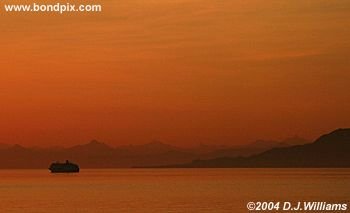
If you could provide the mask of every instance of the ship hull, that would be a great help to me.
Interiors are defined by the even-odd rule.
[[[66,163],[54,163],[50,165],[49,169],[51,172],[52,173],[78,173],[80,170],[78,165],[68,162]]]
[[[79,169],[75,170],[62,170],[50,169],[51,173],[79,173]]]

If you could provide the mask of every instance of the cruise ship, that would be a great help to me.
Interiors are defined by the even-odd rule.
[[[56,162],[51,164],[49,168],[49,169],[51,172],[52,173],[76,173],[80,170],[78,165],[68,161],[67,159],[65,163]]]

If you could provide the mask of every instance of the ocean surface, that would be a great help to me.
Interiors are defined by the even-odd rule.
[[[134,169],[84,170],[77,174],[52,174],[47,170],[0,170],[0,212],[119,212],[141,213],[176,212],[247,212],[247,202],[252,201],[317,201],[349,203],[350,193],[350,169]]]

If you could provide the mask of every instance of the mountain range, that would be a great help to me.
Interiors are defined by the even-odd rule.
[[[72,146],[67,148],[61,147],[42,148],[38,147],[24,147],[18,144],[12,145],[0,143],[0,169],[14,169],[47,168],[51,162],[69,160],[78,163],[83,168],[116,168],[139,167],[149,167],[157,165],[163,166],[165,165],[184,164],[192,161],[196,159],[209,159],[225,157],[235,157],[240,156],[244,157],[260,153],[275,147],[287,147],[292,145],[309,143],[307,140],[297,137],[293,137],[282,141],[269,141],[259,140],[247,145],[233,146],[211,145],[200,145],[196,147],[188,148],[177,147],[157,141],[140,145],[128,145],[113,147],[101,142],[94,140],[86,144]]]
[[[273,148],[267,151],[247,157],[222,157],[206,160],[195,160],[187,164],[164,166],[167,167],[196,168],[234,168],[238,167],[245,168],[310,168],[350,168],[350,129],[339,129],[322,136],[312,143],[301,145]]]

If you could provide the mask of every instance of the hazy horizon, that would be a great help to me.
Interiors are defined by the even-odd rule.
[[[187,148],[195,148],[201,146],[206,146],[229,147],[236,147],[245,146],[253,144],[257,142],[276,142],[276,143],[291,139],[299,139],[304,140],[310,143],[317,139],[320,135],[314,139],[311,140],[307,138],[302,137],[298,135],[294,135],[292,136],[280,139],[264,139],[262,138],[247,142],[248,143],[220,143],[220,141],[215,142],[211,143],[206,143],[176,144],[172,144],[166,141],[163,141],[156,139],[139,143],[115,143],[107,141],[102,141],[98,139],[94,138],[87,141],[83,141],[80,143],[74,143],[67,145],[64,143],[60,142],[56,144],[33,144],[29,146],[25,143],[24,144],[14,143],[7,143],[0,140],[0,145],[7,145],[12,146],[19,145],[23,147],[30,148],[36,148],[34,147],[41,148],[68,148],[81,145],[88,144],[94,142],[101,143],[113,148],[121,147],[126,146],[140,146],[149,144],[158,143],[186,149]]]

